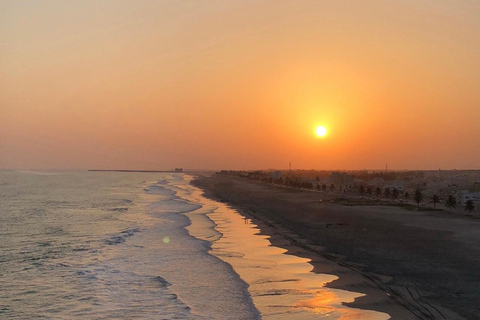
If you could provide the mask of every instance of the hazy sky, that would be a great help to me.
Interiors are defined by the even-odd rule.
[[[287,168],[290,161],[294,168],[317,169],[380,169],[388,162],[391,169],[480,168],[480,0],[407,0],[223,1],[106,1],[0,1],[0,168],[56,169],[83,168],[167,169],[172,167],[221,169]],[[322,123],[330,132],[323,140],[314,136],[314,129]]]

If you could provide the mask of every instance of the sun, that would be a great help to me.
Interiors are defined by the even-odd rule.
[[[327,132],[327,129],[323,126],[318,126],[315,131],[317,136],[319,137],[323,137],[326,136]]]

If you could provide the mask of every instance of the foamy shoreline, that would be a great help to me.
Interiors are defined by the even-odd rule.
[[[263,319],[316,319],[320,318],[339,319],[390,319],[389,315],[375,310],[374,306],[379,299],[390,300],[383,291],[369,285],[363,277],[323,258],[310,255],[287,237],[278,233],[278,230],[258,219],[251,220],[252,216],[245,212],[241,213],[220,202],[202,197],[201,201],[206,207],[215,208],[207,215],[215,224],[215,230],[221,233],[221,237],[213,239],[211,254],[230,264],[233,268],[249,286],[249,290],[256,307],[261,313]],[[326,285],[336,280],[344,284],[346,288],[336,288]],[[368,295],[358,292],[361,286],[368,286]],[[192,228],[196,228],[193,221],[198,218],[190,213],[186,215],[192,220]],[[360,308],[353,302],[360,298],[364,300]],[[202,234],[199,230],[192,230],[188,227],[192,234]],[[317,270],[322,265],[323,273]],[[341,274],[341,279],[333,274]]]

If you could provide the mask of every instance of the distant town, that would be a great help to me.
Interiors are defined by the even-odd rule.
[[[261,182],[286,187],[328,193],[338,196],[339,201],[344,200],[361,201],[365,204],[386,203],[405,207],[415,210],[437,210],[441,209],[455,213],[465,213],[469,215],[478,215],[480,211],[480,170],[446,170],[424,171],[328,171],[306,170],[269,170],[247,171],[232,171],[222,170],[218,174],[232,175]]]

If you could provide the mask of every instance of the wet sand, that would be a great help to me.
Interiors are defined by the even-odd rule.
[[[237,209],[256,223],[264,234],[269,235],[273,245],[287,249],[289,253],[311,259],[315,272],[337,275],[339,279],[327,284],[328,287],[366,293],[364,297],[358,298],[349,305],[359,308],[376,310],[388,313],[395,319],[480,319],[480,221],[456,216],[442,212],[416,212],[394,207],[376,206],[347,206],[327,202],[335,196],[316,192],[301,191],[252,182],[241,178],[218,175],[197,177],[193,184],[205,190],[205,196],[227,203]],[[352,274],[361,276],[352,280]]]

